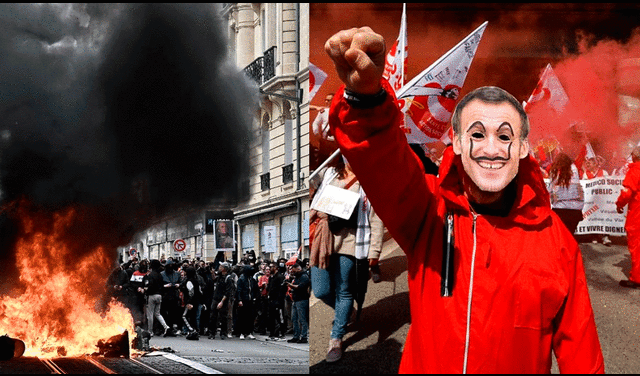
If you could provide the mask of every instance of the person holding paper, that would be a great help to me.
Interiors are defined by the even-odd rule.
[[[319,173],[321,183],[317,188],[310,212],[310,224],[319,219],[313,232],[311,244],[311,284],[315,296],[334,309],[334,318],[329,347],[326,358],[327,362],[334,362],[342,358],[342,340],[351,316],[354,300],[361,308],[369,277],[369,265],[376,265],[380,255],[385,227],[374,211],[349,165],[341,158],[335,158],[332,165]],[[336,215],[326,213],[315,209],[320,205],[314,205],[323,199],[332,202],[343,202],[342,207],[353,207],[345,216],[342,208],[322,207]],[[348,197],[355,194],[356,204],[351,204]],[[326,187],[337,188],[332,191]],[[329,198],[327,192],[333,192]]]
[[[339,31],[326,42],[325,51],[333,61],[338,75],[344,84],[334,96],[329,117],[334,136],[376,211],[395,240],[407,255],[411,321],[399,369],[399,373],[550,373],[553,351],[561,373],[604,373],[604,364],[580,251],[576,241],[552,209],[539,166],[529,152],[527,115],[520,102],[502,88],[482,87],[467,93],[458,103],[452,115],[453,145],[445,150],[438,177],[425,174],[399,126],[401,114],[394,100],[394,91],[382,77],[386,49],[384,39],[367,27]]]

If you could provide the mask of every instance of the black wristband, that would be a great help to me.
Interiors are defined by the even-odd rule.
[[[343,95],[349,105],[355,108],[364,109],[372,108],[380,105],[385,102],[387,95],[387,91],[382,87],[379,92],[372,95],[368,95],[356,93],[345,88]]]

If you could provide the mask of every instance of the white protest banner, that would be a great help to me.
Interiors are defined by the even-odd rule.
[[[626,236],[626,232],[624,227],[626,218],[626,208],[622,215],[617,213],[615,203],[621,191],[623,178],[619,176],[613,176],[580,181],[584,190],[584,197],[585,201],[583,211],[583,215],[584,219],[579,223],[575,233],[576,235],[595,234],[605,234],[615,236]]]
[[[312,209],[339,217],[343,219],[348,220],[359,201],[360,195],[359,193],[350,191],[334,186],[326,185],[322,190],[318,192],[312,203],[311,208]]]

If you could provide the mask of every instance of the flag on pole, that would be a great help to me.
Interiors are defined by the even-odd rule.
[[[403,6],[403,10],[399,35],[395,42],[386,56],[383,77],[388,80],[388,81],[396,93],[404,85],[404,77],[405,67],[407,64],[407,57],[408,53],[407,40],[406,9],[406,2]]]
[[[585,161],[592,158],[596,159],[596,155],[590,143],[590,142],[587,141],[580,151],[574,162],[574,163],[578,169],[578,171],[582,174],[583,169],[583,165]]]
[[[451,117],[479,43],[488,22],[485,22],[430,66],[397,91],[398,105],[407,115],[407,126],[410,130],[407,136],[409,143],[424,143],[445,138]]]
[[[569,103],[569,99],[566,93],[554,71],[550,63],[548,64],[542,73],[539,81],[535,89],[524,106],[526,112],[531,112],[534,107],[539,107],[546,106],[546,107],[554,110],[557,114],[561,114],[565,109]]]
[[[327,77],[327,74],[309,61],[309,91],[310,89],[309,97],[309,101],[311,101],[320,88],[323,83]]]

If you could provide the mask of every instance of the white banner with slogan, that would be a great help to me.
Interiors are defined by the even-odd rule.
[[[615,236],[626,236],[625,224],[627,209],[621,214],[617,213],[615,203],[620,193],[622,186],[623,177],[617,176],[612,176],[580,181],[584,190],[585,201],[583,209],[583,220],[579,223],[575,233],[576,235],[597,234],[605,234]]]

